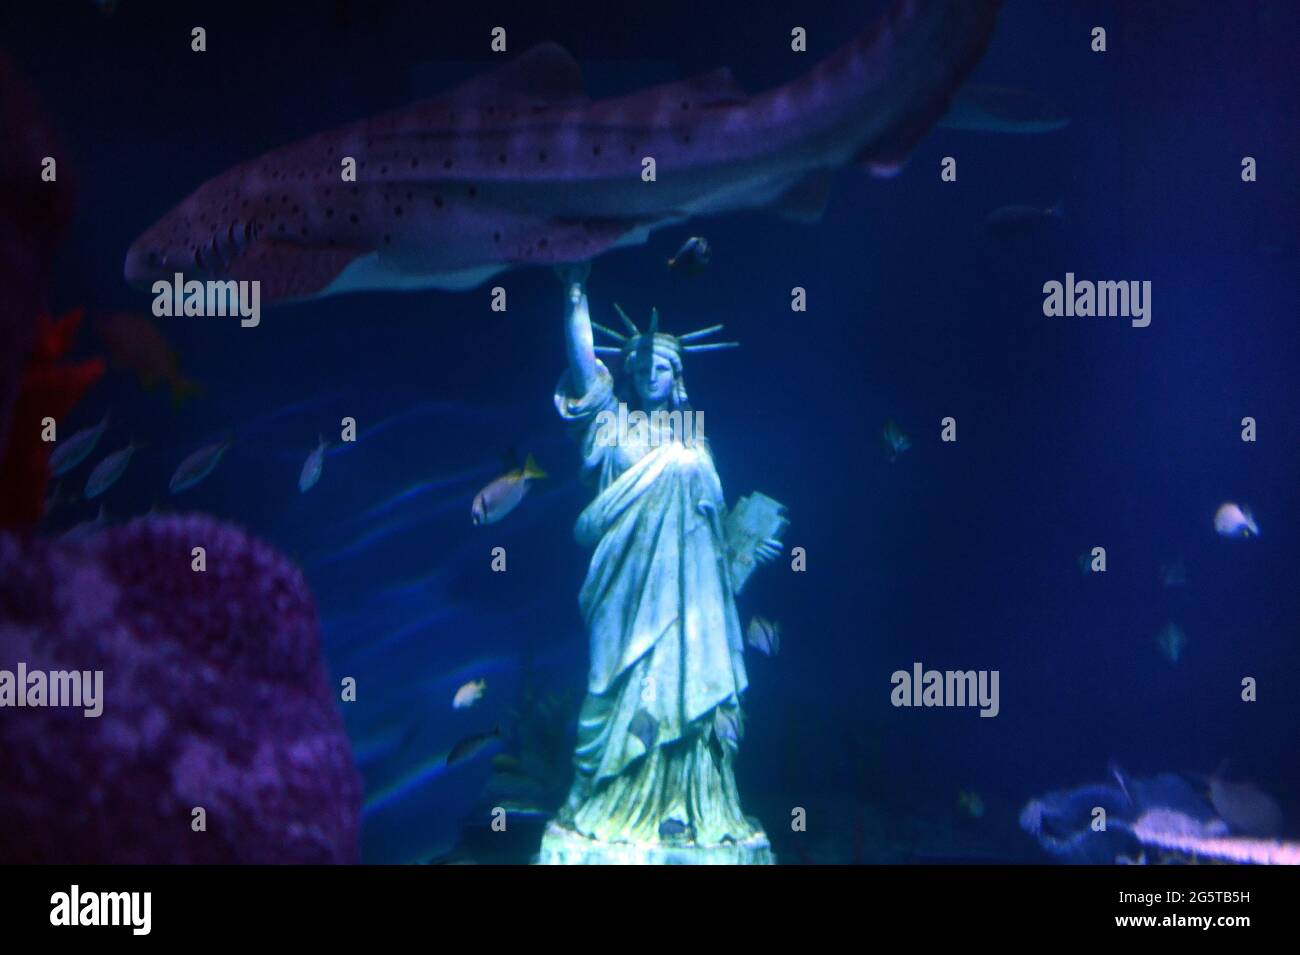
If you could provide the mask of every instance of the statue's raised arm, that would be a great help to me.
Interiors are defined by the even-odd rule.
[[[557,269],[557,273],[565,287],[567,301],[565,327],[567,355],[575,392],[580,395],[590,392],[598,379],[593,333],[585,288],[585,281],[590,271],[589,262]]]

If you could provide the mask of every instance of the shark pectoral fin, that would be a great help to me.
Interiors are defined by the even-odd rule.
[[[803,223],[813,223],[821,220],[829,200],[834,174],[833,170],[823,169],[809,174],[800,179],[766,208],[772,212],[788,220]]]
[[[255,243],[239,261],[239,277],[260,282],[261,304],[267,305],[290,300],[309,298],[321,293],[356,259],[371,250],[355,248],[335,248],[301,245],[285,241],[265,240]]]

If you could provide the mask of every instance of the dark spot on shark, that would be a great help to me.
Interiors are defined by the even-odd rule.
[[[493,233],[493,238],[494,242],[500,242],[501,238],[501,233],[498,231]]]
[[[443,165],[444,169],[451,169],[453,165],[453,160],[449,157],[443,160]]]
[[[353,184],[352,189],[352,193],[354,196],[359,194],[359,186]]]
[[[332,208],[328,208],[324,211],[327,218],[332,218],[334,212]]]
[[[323,189],[323,194],[328,197],[332,194],[332,189],[328,187]]]
[[[389,167],[385,166],[381,166],[380,171],[380,175],[386,175]]]
[[[356,224],[359,222],[359,218],[357,214],[351,214],[349,218],[352,224]]]
[[[547,161],[547,154],[544,150],[539,152],[538,156],[539,162],[543,163]]]
[[[505,153],[501,153],[498,157],[499,164],[505,164],[507,160],[507,157]]]
[[[406,198],[408,202],[413,200],[413,193],[409,191],[406,194]]]
[[[682,110],[686,110],[690,107],[688,101],[684,100],[681,103]]]
[[[435,206],[440,209],[443,207],[443,201],[441,196],[435,196],[434,201]]]
[[[417,168],[419,164],[419,159],[413,157],[410,162],[411,168]]]
[[[495,107],[490,105],[486,109],[487,115],[495,115]]]
[[[392,239],[391,234],[385,234],[384,238],[385,244],[391,244]]]
[[[469,198],[475,198],[477,195],[477,188],[472,186],[468,188],[467,194]]]
[[[548,244],[548,240],[544,237],[538,240],[537,245],[539,249],[545,248]]]
[[[403,213],[402,207],[400,205],[394,207],[394,216],[400,217]]]

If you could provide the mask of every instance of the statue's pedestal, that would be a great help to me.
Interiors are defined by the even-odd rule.
[[[545,865],[774,865],[775,859],[766,835],[760,830],[754,836],[742,843],[711,846],[615,843],[607,843],[594,840],[552,822],[545,831],[536,864]]]

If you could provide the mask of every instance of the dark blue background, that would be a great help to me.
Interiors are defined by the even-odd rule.
[[[1300,616],[1297,280],[1297,7],[1286,3],[1089,4],[1010,1],[973,81],[1017,86],[1056,100],[1073,120],[1066,130],[1036,137],[935,130],[891,181],[844,169],[824,222],[804,227],[756,213],[688,224],[598,260],[590,286],[595,320],[612,323],[612,300],[639,317],[658,305],[668,331],[724,322],[743,348],[689,360],[685,371],[730,500],[759,488],[790,506],[789,544],[808,549],[807,574],[779,564],[756,577],[740,608],[781,619],[786,637],[779,658],[750,658],[749,731],[739,767],[741,794],[783,847],[791,806],[808,806],[823,858],[863,858],[862,841],[906,845],[913,854],[1039,858],[1014,817],[1029,795],[1101,776],[1112,757],[1131,771],[1211,771],[1224,758],[1285,801],[1295,835],[1300,787],[1297,620]],[[122,374],[108,379],[78,411],[78,426],[112,407],[120,422],[104,448],[150,441],[105,504],[118,519],[161,505],[202,508],[245,525],[301,560],[318,595],[331,670],[362,681],[344,716],[367,766],[366,858],[415,862],[447,849],[488,773],[484,761],[444,773],[436,764],[455,739],[504,719],[528,667],[544,688],[581,694],[587,652],[575,601],[587,560],[570,533],[588,493],[576,482],[577,457],[549,403],[563,360],[560,287],[546,270],[508,273],[509,312],[490,312],[487,292],[365,294],[269,310],[256,330],[220,318],[167,321],[166,333],[207,393],[178,412]],[[489,67],[488,30],[504,24],[513,51],[553,38],[575,53],[596,96],[728,65],[750,91],[787,81],[863,27],[880,3],[810,3],[795,16],[760,3],[360,4],[121,3],[111,17],[87,3],[5,5],[0,38],[63,121],[81,191],[77,218],[55,279],[54,306],[147,309],[151,298],[120,281],[128,242],[205,179],[250,156]],[[1001,671],[1001,714],[891,708],[889,675],[912,665]],[[1144,330],[1117,319],[1044,318],[1041,285],[1070,271],[1080,278],[1152,281],[1153,322]],[[473,529],[469,501],[509,447],[532,452],[551,474],[504,524]],[[1000,204],[1060,202],[1066,214],[1010,250],[990,242],[980,224]],[[230,428],[241,440],[206,483],[173,501],[166,480],[183,455]],[[329,456],[320,486],[301,496],[295,482],[304,456],[346,413],[359,419],[361,444]],[[1263,536],[1243,543],[1214,536],[1212,514],[1228,498],[1253,505]],[[667,273],[662,261],[696,232],[714,244],[714,263],[699,277]],[[888,417],[911,433],[914,448],[890,465],[877,435]],[[1156,648],[1155,633],[1170,620],[1188,633],[1184,658],[1174,666]],[[490,689],[480,709],[452,712],[455,686],[484,674]],[[981,791],[989,813],[964,828],[955,820],[958,790]],[[1107,547],[1108,573],[1082,577],[1075,560],[1095,544]],[[1157,567],[1173,557],[1186,561],[1187,586],[1163,588]],[[789,28],[807,26],[812,53],[789,54]],[[190,26],[207,27],[209,53],[189,52]],[[1108,27],[1109,53],[1089,51],[1091,26]],[[488,572],[490,547],[508,550],[509,573]],[[1239,702],[1241,677],[1259,679],[1259,703]],[[939,159],[957,157],[958,182],[939,182]],[[944,415],[958,419],[957,444],[938,441]],[[808,288],[808,312],[789,311],[793,285]],[[1238,439],[1244,415],[1259,420],[1258,443]],[[1257,157],[1259,182],[1240,181],[1242,156]],[[84,503],[53,522],[57,528],[94,514]]]

